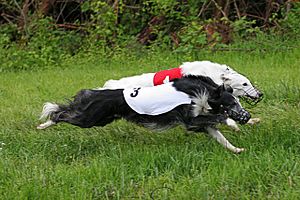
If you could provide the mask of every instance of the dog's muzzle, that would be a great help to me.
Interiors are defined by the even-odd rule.
[[[227,112],[228,116],[234,120],[239,122],[240,124],[244,124],[248,122],[251,117],[250,113],[244,109],[242,109],[238,112],[237,112],[233,110],[228,110]]]
[[[258,89],[254,87],[252,88],[245,91],[244,90],[245,94],[244,96],[241,96],[241,99],[249,104],[249,105],[254,106],[263,99],[263,93],[258,90]],[[252,94],[255,93],[259,95],[256,97],[254,97],[250,94]]]

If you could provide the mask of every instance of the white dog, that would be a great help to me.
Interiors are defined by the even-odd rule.
[[[233,89],[233,95],[240,98],[244,98],[248,103],[251,102],[255,104],[261,100],[263,95],[260,91],[256,89],[246,77],[238,73],[228,66],[215,63],[208,61],[196,61],[192,62],[186,62],[177,68],[166,70],[160,71],[156,73],[146,73],[139,75],[128,77],[122,78],[118,80],[109,80],[105,83],[103,87],[97,89],[120,89],[138,87],[145,87],[159,85],[170,81],[176,78],[180,78],[184,76],[191,75],[197,75],[206,76],[212,79],[215,83],[219,85],[223,84],[226,86],[231,86]],[[253,124],[260,121],[257,117],[249,120],[248,124]],[[238,130],[237,125],[233,122],[229,120],[227,124]]]
[[[236,97],[240,97],[245,96],[254,100],[259,99],[263,94],[257,90],[246,77],[238,73],[231,68],[226,65],[215,63],[208,61],[195,61],[193,62],[186,62],[177,68],[166,70],[160,71],[156,73],[147,73],[140,75],[122,78],[119,80],[109,80],[104,84],[103,89],[120,89],[136,87],[144,87],[153,86],[168,82],[175,78],[181,78],[182,76],[193,75],[198,75],[210,77],[215,83],[219,85],[223,84],[231,86],[233,89],[233,93]]]

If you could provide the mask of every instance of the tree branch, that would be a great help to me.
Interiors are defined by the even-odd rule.
[[[222,8],[215,0],[211,0],[215,5],[216,7],[222,14],[225,18],[228,18],[226,14],[222,9]]]
[[[236,10],[238,18],[239,19],[241,19],[241,15],[237,5],[236,0],[234,0],[234,6]]]

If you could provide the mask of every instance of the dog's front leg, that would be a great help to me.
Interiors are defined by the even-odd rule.
[[[209,134],[214,138],[222,145],[226,148],[235,153],[240,153],[244,151],[244,148],[238,148],[232,145],[222,134],[218,129],[210,127],[207,127],[206,129]]]
[[[252,125],[254,125],[260,122],[260,118],[251,118],[247,123],[247,124]]]
[[[225,121],[225,124],[231,128],[236,131],[240,131],[240,130],[237,124],[233,119],[229,118],[228,117]],[[254,125],[260,122],[260,118],[252,118],[246,123],[249,125]]]
[[[240,130],[237,124],[233,119],[229,118],[228,117],[225,121],[225,124],[231,128],[236,131],[240,131]]]

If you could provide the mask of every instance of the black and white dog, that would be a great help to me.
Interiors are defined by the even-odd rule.
[[[220,123],[227,123],[228,117],[241,123],[246,123],[250,118],[250,114],[242,108],[237,99],[233,96],[231,87],[225,88],[225,85],[217,86],[210,78],[201,76],[187,76],[180,79],[175,79],[174,82],[165,84],[159,86],[144,88],[105,90],[93,90],[87,89],[79,91],[71,102],[65,105],[61,105],[53,103],[45,103],[41,118],[49,118],[46,122],[39,125],[37,129],[43,129],[60,122],[66,122],[83,128],[87,128],[95,126],[103,126],[117,119],[122,118],[140,125],[153,129],[162,129],[181,124],[185,126],[187,130],[194,131],[202,131],[207,132],[221,144],[226,148],[236,153],[241,153],[244,149],[233,146],[222,134],[215,126]]]

